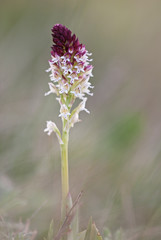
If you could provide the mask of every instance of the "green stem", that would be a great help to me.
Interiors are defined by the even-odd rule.
[[[68,143],[69,133],[66,129],[65,131],[65,120],[63,123],[62,140],[64,144],[61,145],[61,170],[62,188],[62,213],[61,211],[62,220],[63,220],[66,214],[66,208],[67,196],[69,192],[69,182],[68,165]]]

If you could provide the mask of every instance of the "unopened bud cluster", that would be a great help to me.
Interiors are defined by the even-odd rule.
[[[49,82],[49,91],[44,95],[46,96],[52,93],[55,93],[60,104],[60,113],[59,115],[66,124],[67,128],[73,127],[75,123],[79,121],[79,112],[85,110],[86,112],[90,112],[85,108],[85,106],[87,99],[84,94],[93,95],[89,90],[93,87],[89,81],[90,77],[93,77],[92,72],[93,66],[89,62],[93,60],[88,58],[91,54],[87,51],[84,45],[80,44],[78,39],[69,29],[64,26],[60,24],[56,24],[52,29],[53,44],[51,54],[51,58],[49,61],[50,68],[46,71],[51,73],[49,74],[51,82]],[[49,135],[54,131],[55,131],[51,121],[48,121],[46,130]],[[71,108],[76,98],[82,99],[80,103],[71,113]]]

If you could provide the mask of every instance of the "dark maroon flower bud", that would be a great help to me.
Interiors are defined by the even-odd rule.
[[[72,53],[76,53],[82,45],[83,44],[80,44],[78,39],[74,33],[72,36],[72,32],[66,27],[60,24],[56,24],[52,29],[53,44],[52,48],[53,52],[58,54],[60,56],[68,52],[71,53],[72,50]]]

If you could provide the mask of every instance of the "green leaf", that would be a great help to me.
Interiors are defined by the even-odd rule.
[[[66,210],[67,212],[72,208],[73,204],[72,198],[70,193],[68,193],[66,200]]]
[[[50,224],[48,233],[47,240],[53,240],[54,236],[54,230],[53,223],[53,219]]]
[[[87,230],[85,236],[84,240],[102,240],[102,238],[97,228],[96,229],[96,225],[93,223],[92,222],[92,217],[89,222]]]
[[[73,238],[74,239],[75,239],[79,231],[79,210],[78,206],[76,206],[75,215],[72,222],[71,227]]]
[[[67,234],[67,239],[69,240],[69,239],[76,240],[73,238],[71,226],[73,221],[73,219],[75,216],[76,212],[80,199],[82,195],[82,192],[80,192],[77,198],[70,209],[67,213],[63,222],[56,235],[55,240],[60,240],[63,236]],[[66,207],[68,203],[70,207],[71,201],[70,195],[68,200],[67,198]]]
[[[77,240],[84,240],[86,232],[86,230],[83,231],[77,234],[76,239]]]
[[[71,223],[69,227],[70,229],[70,231],[67,236],[67,239],[70,240],[76,239],[77,235],[79,231],[79,227],[78,212],[78,206],[76,206],[74,215]],[[67,199],[67,212],[72,208],[73,204],[72,199],[70,194],[69,192]]]

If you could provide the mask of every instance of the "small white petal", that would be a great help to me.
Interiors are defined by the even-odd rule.
[[[64,117],[62,118],[68,119],[68,116],[71,115],[69,111],[67,106],[65,104],[61,104],[60,112],[59,117]]]
[[[46,72],[50,72],[51,70],[51,66],[49,69],[45,70]]]
[[[93,54],[88,52],[86,53],[89,57],[90,56]]]
[[[47,96],[52,93],[57,93],[55,94],[59,95],[57,88],[53,83],[48,83],[49,87],[50,90],[44,94],[46,95],[44,96]]]
[[[44,130],[45,133],[46,131],[48,136],[49,134],[49,136],[53,133],[51,132],[55,132],[57,137],[60,144],[63,144],[63,141],[62,141],[60,132],[55,123],[51,121],[47,121],[47,126]]]

